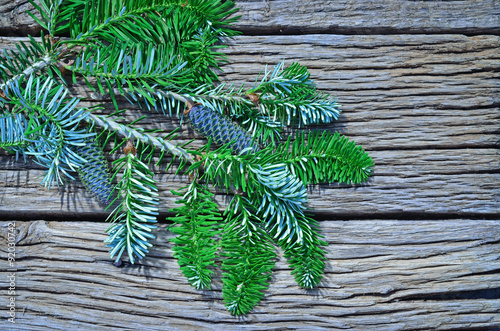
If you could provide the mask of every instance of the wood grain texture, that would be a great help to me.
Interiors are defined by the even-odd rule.
[[[463,33],[467,34],[500,33],[500,2],[496,0],[461,0],[441,1],[381,0],[377,1],[363,0],[316,1],[312,0],[293,1],[285,0],[240,0],[235,3],[240,10],[236,15],[241,16],[235,28],[247,34],[279,34],[324,33],[361,34],[414,33]],[[33,7],[25,0],[0,0],[0,33],[22,35],[38,32],[39,28],[32,18],[25,11]]]
[[[29,9],[32,13],[36,13],[33,6],[26,0],[0,0],[0,35],[23,35],[32,34],[30,35],[40,34],[41,27],[26,13]]]
[[[464,173],[451,175],[435,174],[420,174],[407,176],[402,174],[379,175],[375,174],[367,184],[354,187],[340,184],[321,185],[309,187],[309,209],[317,213],[338,217],[363,217],[398,213],[402,214],[427,213],[445,214],[452,216],[460,215],[489,216],[499,212],[499,188],[500,174],[494,173],[469,174],[465,168]],[[3,186],[0,197],[0,212],[9,217],[32,217],[38,214],[50,215],[56,217],[68,218],[75,213],[103,213],[103,207],[99,205],[85,191],[79,182],[70,183],[59,189],[48,190],[39,186],[40,177],[44,173],[40,170],[30,169],[25,171],[13,170],[2,171],[0,181]],[[159,173],[155,178],[158,182],[161,202],[160,210],[163,214],[175,206],[176,197],[169,191],[178,189],[188,184],[187,178]],[[228,202],[229,197],[223,194],[217,194],[216,199],[222,209]],[[421,155],[415,158],[414,153],[409,155],[402,152],[397,156],[403,159],[413,156],[412,160],[418,165]],[[440,166],[446,169],[446,161],[440,156]],[[441,167],[434,163],[433,167]]]
[[[500,212],[500,156],[498,135],[500,126],[499,85],[500,38],[496,36],[429,35],[387,35],[379,36],[305,35],[301,36],[242,36],[229,41],[229,47],[225,50],[232,62],[223,67],[225,73],[221,76],[226,82],[251,84],[267,64],[271,65],[286,58],[288,62],[297,61],[308,66],[318,87],[337,96],[343,112],[338,122],[319,128],[343,133],[363,146],[372,156],[376,165],[371,180],[365,185],[354,187],[334,184],[311,187],[309,207],[318,214],[340,217],[367,217],[374,215],[432,213],[451,216],[490,216]],[[42,171],[33,164],[16,163],[13,157],[4,156],[0,166],[1,212],[12,217],[35,217],[37,213],[64,218],[74,213],[94,212],[104,216],[103,209],[86,194],[80,183],[73,183],[61,189],[48,191],[38,185]],[[171,189],[178,189],[187,183],[185,178],[163,173],[160,168],[156,170],[161,191],[161,210],[163,214],[175,206]],[[179,126],[179,120],[170,120],[162,115],[148,114],[150,118],[143,124],[149,128],[160,128],[169,131]],[[185,123],[181,128],[179,140],[186,141],[192,138],[202,139]],[[94,104],[84,88],[76,88],[75,93],[87,99],[87,105]],[[227,201],[227,195],[218,195],[217,201],[223,209]],[[21,39],[0,38],[0,47]],[[131,109],[127,115],[130,119],[138,118],[137,110]],[[130,104],[122,103],[123,108],[129,108]]]
[[[148,259],[135,266],[126,265],[120,269],[113,266],[103,242],[106,224],[83,222],[17,222],[18,234],[16,241],[16,281],[18,314],[15,327],[1,319],[0,328],[16,330],[85,330],[97,327],[101,330],[229,329],[233,330],[300,329],[330,330],[334,329],[377,330],[463,329],[499,326],[500,261],[499,261],[500,220],[485,221],[459,219],[447,221],[399,221],[381,220],[321,221],[321,227],[329,244],[326,274],[318,289],[306,292],[297,287],[283,257],[279,255],[270,286],[261,304],[250,315],[235,319],[225,311],[222,301],[220,272],[215,274],[212,291],[196,291],[185,282],[173,257],[170,242],[171,234],[161,224],[155,245]],[[0,224],[0,239],[5,240],[7,221]],[[0,284],[4,286],[7,278],[2,270]],[[5,316],[5,305],[2,300],[0,311]],[[6,246],[1,246],[2,252],[6,255]]]
[[[500,25],[500,4],[497,0],[477,1],[402,1],[384,0],[380,1],[362,0],[318,1],[310,0],[296,1],[279,0],[251,1],[235,1],[242,10],[242,17],[237,28],[254,33],[299,33],[320,31],[330,33],[355,33],[370,34],[393,33],[434,33],[438,32],[471,33],[498,33]]]
[[[6,295],[0,295],[0,329],[27,330],[261,330],[265,329],[330,330],[492,330],[500,328],[500,64],[500,4],[499,0],[470,1],[351,0],[323,1],[250,0],[237,2],[242,16],[236,27],[245,34],[230,40],[225,50],[230,60],[220,77],[225,81],[250,86],[264,67],[285,59],[289,64],[296,60],[309,67],[318,88],[337,97],[343,111],[339,120],[330,125],[312,128],[339,131],[364,146],[376,162],[370,182],[357,186],[330,184],[309,187],[309,208],[313,211],[329,244],[325,277],[317,290],[305,291],[297,287],[283,256],[279,254],[269,291],[251,314],[236,319],[223,307],[220,272],[216,272],[212,291],[196,291],[187,284],[173,257],[166,224],[161,224],[150,257],[136,266],[113,267],[104,243],[107,213],[85,191],[79,181],[49,191],[38,185],[44,170],[32,162],[16,162],[13,156],[0,151],[0,220],[17,219],[16,278],[17,325],[7,324]],[[39,28],[26,13],[27,0],[0,0],[0,49],[11,47],[29,33],[38,34]],[[185,186],[187,179],[155,167],[161,198],[161,221],[175,204],[170,190]],[[149,113],[144,126],[169,131],[178,127],[180,121]],[[181,142],[195,138],[195,147],[204,141],[185,123],[179,133]],[[0,249],[5,262],[7,254],[7,222],[0,222]],[[72,87],[88,106],[96,103],[83,88]],[[122,102],[127,119],[138,119],[137,110]],[[215,198],[222,210],[230,197],[218,192]],[[6,288],[4,261],[0,270],[0,286]],[[53,221],[31,221],[45,218]]]

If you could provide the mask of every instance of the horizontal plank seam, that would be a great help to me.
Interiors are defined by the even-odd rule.
[[[394,301],[402,301],[425,300],[439,301],[454,300],[454,301],[461,300],[475,300],[479,299],[490,300],[495,300],[500,294],[500,288],[491,288],[487,289],[466,291],[455,291],[435,293],[423,294],[413,294],[405,295],[401,297],[395,298]],[[499,270],[494,271],[498,272]],[[393,300],[388,301],[392,302]]]
[[[300,36],[317,34],[320,35],[343,35],[347,36],[358,35],[370,36],[385,35],[463,35],[469,37],[487,35],[496,36],[500,36],[500,28],[496,29],[489,29],[477,28],[472,31],[465,29],[448,29],[436,30],[430,29],[416,30],[406,29],[384,28],[329,28],[319,29],[315,28],[311,29],[298,27],[299,28],[287,28],[283,29],[277,28],[256,28],[248,29],[242,28],[233,30],[238,32],[243,36],[275,36],[279,35],[286,36]],[[0,27],[0,38],[19,37],[26,37],[30,36],[37,38],[41,37],[39,31],[35,34],[18,32],[19,33],[4,33],[7,32]],[[68,38],[70,35],[61,35],[62,38]]]
[[[494,221],[500,220],[500,213],[446,213],[402,211],[404,212],[366,213],[356,213],[358,212],[348,213],[343,212],[335,213],[316,212],[308,209],[306,213],[319,221],[347,221],[351,220],[362,221],[384,220],[405,221],[416,221],[431,220],[454,221],[464,219],[471,220]],[[0,221],[8,221],[13,220],[20,221],[43,220],[70,222],[95,222],[100,223],[105,222],[110,213],[103,212],[86,212],[88,213],[63,212],[59,211],[55,212],[36,212],[16,211],[8,212],[4,211],[0,213]],[[170,212],[159,214],[157,219],[159,224],[172,224],[165,219],[176,215]]]
[[[337,27],[315,28],[299,27],[283,28],[279,27],[270,27],[260,28],[256,27],[248,28],[240,28],[234,29],[243,35],[250,36],[294,35],[322,34],[343,35],[427,35],[429,34],[434,35],[457,34],[470,37],[482,35],[491,35],[500,36],[500,28],[483,28],[479,27],[473,28],[465,28],[447,29],[433,28],[416,30],[411,28],[400,28],[402,29],[387,27],[382,28],[362,27]]]

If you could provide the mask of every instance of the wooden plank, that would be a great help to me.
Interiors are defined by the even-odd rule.
[[[435,1],[384,0],[380,1],[361,0],[319,1],[309,0],[297,1],[281,0],[265,1],[249,0],[236,2],[242,16],[237,27],[247,33],[257,34],[276,33],[296,34],[321,32],[347,34],[351,33],[366,34],[403,33],[496,33],[500,32],[500,3],[496,0],[470,1]]]
[[[469,37],[456,35],[417,36],[413,35],[365,36],[309,35],[305,36],[263,36],[235,38],[226,52],[233,63],[224,67],[226,81],[253,81],[264,65],[276,63],[284,59],[290,63],[297,61],[307,66],[318,87],[338,97],[339,103],[343,105],[343,117],[331,127],[350,136],[371,149],[452,147],[498,146],[498,78],[500,39],[496,36]]]
[[[238,319],[225,312],[221,297],[221,274],[216,272],[212,291],[196,291],[185,282],[172,255],[171,236],[164,224],[160,225],[155,245],[146,261],[134,266],[113,267],[103,242],[106,224],[97,222],[16,222],[18,233],[16,240],[16,325],[10,325],[3,317],[0,328],[16,330],[60,330],[98,328],[103,330],[121,328],[149,330],[172,329],[281,329],[286,328],[398,330],[405,329],[449,329],[492,328],[500,326],[499,306],[500,274],[499,252],[500,220],[483,221],[479,220],[455,219],[431,221],[369,220],[355,221],[321,221],[321,227],[328,243],[326,275],[317,290],[305,291],[297,287],[282,255],[278,259],[270,287],[261,303],[252,314]],[[0,222],[2,243],[6,241],[7,222]],[[1,270],[0,285],[6,285],[6,271]],[[0,248],[6,256],[6,244]],[[6,314],[6,307],[2,304],[2,314]]]
[[[389,0],[378,1],[366,0],[315,1],[309,0],[294,1],[286,0],[240,0],[236,2],[241,17],[235,28],[247,34],[274,34],[278,33],[293,34],[311,33],[374,34],[397,33],[460,33],[469,34],[500,33],[500,3],[496,0],[483,0],[478,2],[473,0],[429,1]],[[0,34],[20,34],[35,33],[40,30],[32,18],[25,13],[32,8],[26,0],[0,0]]]
[[[424,159],[432,159],[438,151],[428,151],[425,156],[400,150],[396,157],[411,164],[407,166],[414,172],[402,169],[394,171],[398,167],[390,157],[394,156],[395,152],[384,158],[375,160],[381,162],[369,183],[355,187],[337,184],[310,186],[308,208],[318,214],[327,214],[338,217],[361,217],[399,213],[432,213],[452,215],[482,215],[486,217],[500,212],[499,200],[500,196],[500,175],[497,170],[499,154],[497,150],[491,150],[494,163],[485,165],[486,171],[471,172],[465,167],[473,162],[474,153],[470,158],[456,173],[450,174],[433,173],[433,169],[444,169],[448,167],[446,156],[438,154],[438,161],[431,163],[423,173],[415,173],[413,169],[421,164],[430,163]],[[3,170],[0,177],[1,197],[0,213],[14,217],[18,213],[36,215],[46,215],[66,217],[75,213],[103,213],[103,207],[94,201],[79,182],[71,182],[60,188],[48,190],[38,184],[44,171],[33,169],[21,170]],[[155,176],[160,192],[160,212],[165,213],[176,206],[175,202],[178,198],[172,194],[170,190],[177,190],[188,184],[187,178],[174,175],[170,173],[159,173]],[[215,200],[223,209],[231,197],[218,193]],[[383,158],[383,153],[379,152],[374,154]],[[486,157],[482,162],[488,162]],[[382,164],[389,163],[388,167]]]
[[[371,181],[366,185],[354,188],[336,184],[311,187],[309,206],[318,214],[352,218],[391,214],[414,215],[422,212],[443,215],[469,215],[490,217],[500,211],[500,196],[498,135],[499,131],[498,66],[500,58],[500,38],[496,36],[430,35],[423,36],[411,35],[351,36],[326,35],[307,35],[303,36],[242,36],[231,41],[226,51],[232,61],[224,67],[224,80],[238,84],[253,81],[267,64],[277,63],[284,58],[302,63],[311,68],[313,78],[320,89],[336,94],[344,112],[339,121],[319,128],[343,133],[355,140],[370,152],[376,164]],[[103,209],[84,192],[80,183],[73,183],[62,189],[48,191],[38,185],[41,169],[32,163],[26,166],[14,162],[14,158],[4,156],[0,168],[0,185],[2,189],[0,213],[14,217],[33,217],[37,214],[65,218],[77,212],[84,216],[94,212],[104,218]],[[157,169],[162,198],[161,205],[163,214],[175,206],[171,189],[177,189],[186,184],[186,179],[163,173]],[[159,114],[149,114],[150,119],[144,123],[149,128],[172,130],[180,125],[178,120],[171,120]],[[201,138],[185,123],[181,128],[179,139]],[[227,202],[228,196],[217,195],[222,209]],[[0,38],[0,45],[4,46],[18,39]],[[76,89],[77,93],[91,102],[84,89]],[[138,118],[132,108],[127,117]],[[194,146],[202,144],[199,139]],[[123,103],[124,109],[130,105]]]
[[[227,82],[252,84],[266,65],[272,65],[284,59],[291,63],[296,60],[309,67],[313,78],[320,89],[337,96],[343,110],[340,120],[326,128],[338,131],[351,137],[368,148],[374,150],[400,148],[408,149],[474,147],[498,147],[498,125],[500,40],[499,36],[486,36],[468,37],[462,35],[402,36],[362,36],[308,35],[304,36],[242,36],[229,41],[230,47],[225,50],[232,62],[223,67],[225,73],[221,76]],[[164,128],[170,129],[179,124],[160,117],[154,120]],[[0,38],[0,47],[19,39]],[[82,97],[90,97],[84,89],[76,89]],[[188,133],[186,139],[194,137]],[[122,107],[130,107],[127,102]]]

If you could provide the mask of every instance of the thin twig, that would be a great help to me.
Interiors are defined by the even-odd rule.
[[[145,143],[156,147],[163,151],[167,151],[173,155],[178,157],[192,164],[197,161],[184,149],[174,145],[167,141],[158,138],[146,133],[138,131],[100,115],[89,114],[86,120],[106,130],[111,130],[120,134],[129,139],[132,138],[139,140]]]
[[[47,66],[51,64],[52,60],[51,56],[47,54],[39,61],[34,63],[22,72],[16,75],[8,80],[4,83],[0,85],[0,91],[4,89],[6,87],[23,78],[24,77],[28,76],[28,77],[37,72],[41,70]]]

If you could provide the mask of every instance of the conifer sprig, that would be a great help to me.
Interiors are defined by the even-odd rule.
[[[371,157],[358,145],[338,133],[330,134],[324,131],[313,131],[307,135],[302,131],[292,143],[290,136],[285,143],[278,146],[272,158],[274,162],[282,162],[286,164],[291,173],[302,179],[304,184],[313,184],[337,182],[358,184],[366,181],[370,175],[373,164]]]
[[[186,189],[184,193],[173,192],[177,195],[182,196],[181,200],[176,202],[183,205],[172,210],[177,215],[168,219],[175,224],[169,228],[177,236],[170,241],[175,244],[174,249],[174,257],[178,259],[179,266],[191,285],[197,289],[210,289],[211,277],[215,264],[216,252],[218,248],[215,238],[219,233],[219,224],[222,220],[218,207],[212,200],[213,194],[208,191],[205,186],[193,181]]]
[[[208,2],[201,0],[191,0],[187,3],[182,0],[116,0],[111,3],[105,0],[66,0],[58,21],[66,23],[60,26],[58,32],[70,31],[71,39],[78,42],[84,42],[94,38],[112,42],[118,37],[124,40],[158,42],[173,40],[169,30],[179,33],[181,28],[186,28],[186,35],[190,36],[193,32],[192,30],[209,25],[215,29],[219,29],[226,35],[234,35],[236,32],[226,27],[234,22],[236,18],[225,19],[235,12],[234,2],[217,0]],[[176,26],[167,20],[172,17],[180,18],[188,21],[179,21]],[[180,10],[184,11],[182,15],[177,14]]]
[[[310,229],[306,222],[300,222],[300,219],[303,214],[307,200],[307,192],[305,187],[299,179],[291,175],[284,164],[273,164],[260,168],[250,166],[249,170],[255,174],[255,180],[251,196],[257,204],[260,199],[260,204],[257,209],[265,224],[267,231],[272,234],[274,240],[285,240],[288,242],[302,243],[310,240]]]
[[[161,45],[154,47],[151,44],[145,48],[138,44],[131,47],[123,45],[121,49],[112,44],[104,47],[90,47],[83,50],[76,59],[74,64],[70,69],[73,73],[73,79],[75,83],[77,74],[86,77],[95,77],[95,83],[85,79],[90,89],[95,90],[94,85],[97,85],[97,91],[101,94],[109,93],[117,109],[119,109],[115,99],[115,91],[125,96],[129,96],[135,99],[136,94],[147,100],[147,106],[151,103],[156,107],[154,101],[149,95],[155,86],[160,86],[164,89],[170,88],[177,85],[181,86],[191,81],[183,75],[182,69],[187,63],[174,63],[175,58],[167,46]]]
[[[251,212],[252,205],[243,197],[236,195],[227,209],[226,216],[226,223],[222,233],[222,251],[223,260],[222,264],[223,276],[223,299],[227,309],[236,316],[248,313],[264,296],[264,292],[269,286],[269,282],[272,270],[274,268],[276,255],[271,239],[262,227],[259,218]]]
[[[337,181],[357,184],[367,181],[374,163],[361,147],[337,133],[318,132],[300,133],[294,138],[282,139],[287,126],[299,127],[329,123],[338,118],[340,111],[335,99],[317,89],[307,68],[297,63],[287,66],[282,62],[265,71],[252,88],[219,81],[220,64],[228,59],[221,51],[226,37],[238,35],[230,26],[237,20],[233,1],[217,0],[40,0],[30,1],[39,13],[31,15],[43,29],[39,41],[30,36],[29,42],[16,44],[16,50],[0,52],[0,147],[33,159],[48,170],[41,182],[49,187],[79,176],[86,189],[99,201],[111,208],[108,244],[112,258],[136,263],[148,253],[154,239],[160,201],[154,174],[150,168],[153,158],[162,164],[167,154],[170,161],[165,170],[176,164],[176,175],[187,175],[191,183],[177,194],[179,201],[170,228],[177,236],[172,240],[174,255],[189,283],[197,289],[209,289],[214,268],[221,262],[224,304],[233,315],[247,314],[264,296],[276,258],[274,244],[281,247],[297,282],[303,288],[313,288],[320,283],[325,268],[326,242],[322,240],[318,223],[307,215],[307,185]],[[206,138],[204,145],[195,150],[187,149],[187,143],[175,142],[178,128],[167,134],[160,130],[147,130],[139,122],[120,117],[123,109],[120,97],[125,97],[134,109],[141,108],[180,118],[180,126],[186,123]],[[98,115],[93,110],[105,111],[105,106],[83,107],[80,98],[72,95],[70,84],[79,84],[83,81],[95,102],[113,102],[114,114]],[[223,215],[214,201],[213,188],[234,196]],[[116,160],[112,172],[108,168],[106,155],[120,152],[125,142],[124,155]]]
[[[284,255],[293,271],[292,272],[297,283],[302,287],[307,289],[311,289],[319,285],[320,282],[323,277],[325,267],[326,253],[322,247],[327,246],[327,243],[319,238],[319,234],[316,232],[311,242],[305,242],[301,244],[291,245],[289,243],[279,242],[284,251]],[[314,220],[310,219],[308,223],[315,227]]]
[[[114,189],[121,200],[119,204],[110,215],[108,220],[113,224],[106,231],[110,235],[105,241],[110,248],[110,254],[112,259],[114,256],[116,261],[120,260],[123,253],[127,252],[129,260],[132,264],[138,259],[142,259],[149,251],[152,246],[150,240],[155,238],[153,231],[156,227],[158,211],[158,196],[156,184],[153,178],[153,173],[149,170],[148,166],[135,156],[135,149],[130,143],[127,147],[126,156],[114,162],[114,178],[118,173],[122,173],[122,177]]]
[[[79,98],[67,98],[68,91],[64,86],[58,85],[54,86],[55,82],[49,78],[44,80],[40,78],[34,79],[31,75],[25,86],[20,86],[17,80],[3,90],[5,97],[0,98],[0,102],[8,102],[14,109],[14,113],[26,111],[30,120],[25,131],[25,139],[31,143],[27,147],[26,154],[36,156],[36,162],[48,169],[42,183],[49,188],[54,184],[62,184],[65,177],[75,179],[71,174],[84,164],[85,160],[76,153],[74,149],[85,144],[85,139],[94,134],[78,128],[80,121],[84,120],[88,114],[84,108],[77,108]]]
[[[29,36],[29,42],[27,43],[21,41],[15,44],[16,50],[12,50],[8,51],[4,49],[0,57],[0,91],[14,86],[15,82],[19,85],[22,80],[28,79],[33,75],[43,72],[50,78],[55,79],[59,79],[63,84],[65,82],[57,62],[58,57],[61,53],[57,46],[53,45],[50,41],[45,38],[42,31],[41,42],[37,42],[32,36]]]
[[[125,139],[130,139],[141,142],[158,149],[163,154],[168,153],[174,157],[180,159],[181,164],[190,163],[195,163],[193,155],[183,148],[183,144],[174,144],[170,142],[174,133],[168,135],[162,139],[148,133],[141,129],[136,129],[130,126],[125,125],[105,116],[100,115],[96,115],[89,113],[87,121],[101,128],[110,132],[110,134],[117,133]]]
[[[310,74],[306,67],[296,63],[294,63],[285,69],[283,61],[275,66],[271,72],[266,69],[265,73],[260,82],[256,82],[254,88],[250,89],[247,93],[261,93],[259,97],[259,106],[262,113],[288,126],[296,125],[299,127],[306,125],[325,123],[329,123],[337,119],[340,113],[339,106],[336,101],[326,94],[316,90],[316,86],[310,78]]]
[[[32,0],[28,0],[33,7],[37,10],[41,17],[40,18],[28,11],[27,13],[43,28],[48,32],[50,36],[54,37],[56,33],[57,26],[60,19],[59,17],[61,4],[62,4],[63,0],[40,0],[36,2]]]

